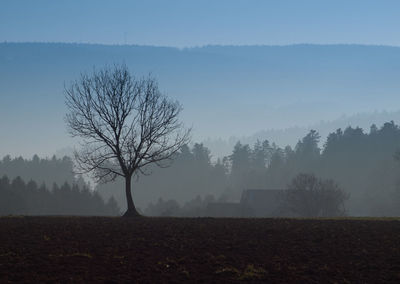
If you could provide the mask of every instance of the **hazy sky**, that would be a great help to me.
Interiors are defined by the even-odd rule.
[[[241,45],[264,44],[321,43],[349,43],[395,45],[400,45],[400,37],[398,31],[400,24],[400,0],[291,0],[270,1],[266,0],[204,0],[200,1],[188,0],[105,1],[101,0],[73,0],[65,1],[43,0],[0,0],[0,41],[69,42],[81,42],[113,44],[138,44],[185,47],[212,44],[230,44]]]
[[[278,0],[274,1],[262,0],[150,0],[136,1],[72,0],[66,1],[44,0],[0,0],[0,42],[59,42],[154,45],[161,46],[190,47],[214,44],[229,45],[286,45],[300,43],[323,44],[350,43],[400,46],[400,0],[330,0]],[[7,133],[7,139],[0,137],[0,157],[5,153],[29,155],[38,154],[49,155],[71,143],[67,138],[63,121],[64,112],[59,111],[58,107],[62,106],[62,80],[53,83],[60,85],[58,93],[51,98],[48,86],[41,85],[38,93],[24,94],[29,100],[17,99],[15,85],[0,77],[0,111],[0,128]],[[29,128],[32,133],[43,132],[51,128],[51,136],[42,137],[30,135]],[[41,112],[43,100],[39,98],[41,92],[46,94],[46,112]],[[224,124],[221,129],[231,133],[229,126]],[[241,129],[249,132],[254,131],[245,125]],[[249,120],[242,123],[252,123],[253,117],[245,116]],[[197,96],[193,102],[201,101],[202,96]],[[270,116],[281,111],[272,112],[268,103]],[[190,104],[186,102],[185,108],[190,110]],[[27,139],[21,138],[22,133],[26,135]],[[39,77],[44,74],[31,73]],[[25,68],[35,69],[34,65]],[[3,69],[4,74],[11,71]],[[215,120],[211,115],[209,120]]]

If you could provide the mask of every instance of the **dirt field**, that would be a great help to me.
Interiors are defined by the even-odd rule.
[[[400,283],[400,220],[361,220],[356,219],[332,220],[257,219],[167,218],[142,218],[130,220],[120,218],[48,217],[0,217],[0,282],[102,282],[115,283],[135,281],[142,283],[167,282],[229,282],[310,283]]]

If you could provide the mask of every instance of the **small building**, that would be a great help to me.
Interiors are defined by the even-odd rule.
[[[276,217],[285,215],[284,214],[282,203],[283,205],[284,190],[280,189],[247,189],[242,192],[240,203],[228,202],[212,202],[207,205],[206,215],[212,217]]]

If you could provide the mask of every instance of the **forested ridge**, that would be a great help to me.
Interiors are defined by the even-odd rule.
[[[312,130],[300,139],[294,148],[289,146],[281,147],[266,140],[250,145],[237,142],[230,155],[222,158],[213,157],[209,150],[202,144],[185,145],[176,155],[175,159],[170,167],[161,169],[151,166],[146,169],[150,176],[141,176],[133,180],[133,193],[142,212],[148,215],[159,215],[166,212],[177,214],[196,215],[210,202],[238,201],[243,190],[252,188],[265,189],[286,189],[294,177],[300,173],[308,173],[324,179],[333,179],[350,196],[345,205],[348,215],[381,216],[396,216],[400,214],[400,163],[397,158],[400,147],[400,128],[392,121],[379,126],[372,125],[368,131],[356,127],[334,130],[323,142],[317,131]],[[78,188],[93,196],[97,195],[91,192],[83,179],[73,174],[73,161],[67,157],[61,158],[42,159],[36,156],[31,159],[4,157],[0,162],[0,174],[8,176],[9,190],[12,190],[16,177],[20,176],[26,187],[32,186],[31,180],[36,182],[34,188],[43,188],[42,183],[46,186],[49,197],[62,190],[67,191]],[[112,195],[123,211],[125,205],[123,181],[117,178],[116,182],[96,185],[94,190],[107,202]],[[29,199],[27,190],[20,193],[25,199]],[[77,193],[76,198],[83,197]],[[65,186],[66,181],[70,186]]]
[[[63,97],[58,95],[65,84],[74,79],[79,72],[91,72],[94,66],[101,66],[124,62],[140,77],[149,73],[156,75],[163,90],[183,104],[186,115],[185,122],[196,127],[197,142],[210,136],[211,141],[204,141],[214,155],[229,155],[223,148],[228,143],[227,149],[231,150],[230,136],[238,137],[242,142],[254,144],[253,137],[272,140],[279,145],[292,145],[304,134],[302,129],[296,129],[291,126],[311,126],[318,129],[323,137],[340,126],[355,125],[369,127],[366,121],[380,124],[391,119],[397,121],[400,116],[395,107],[398,103],[398,92],[400,85],[400,47],[355,45],[314,45],[310,44],[282,46],[209,46],[179,49],[170,47],[52,43],[4,43],[0,44],[0,72],[3,84],[0,85],[4,106],[18,104],[19,100],[26,102],[26,106],[14,107],[11,112],[6,107],[2,113],[6,121],[14,121],[13,124],[3,124],[3,132],[9,134],[3,139],[1,156],[8,154],[17,155],[34,153],[35,149],[32,145],[37,144],[38,153],[53,153],[57,146],[64,147],[68,137],[64,130],[63,115],[65,111]],[[21,133],[14,131],[15,123],[24,124],[23,118],[28,111],[31,115],[30,121],[35,127],[26,129]],[[335,121],[343,114],[347,114],[350,118],[330,123],[315,125],[316,121]],[[45,113],[39,106],[51,103]],[[42,119],[51,120],[52,124],[43,123]],[[364,113],[367,117],[353,117]],[[21,137],[31,141],[28,145]],[[222,137],[222,144],[218,141],[213,140]],[[246,141],[241,137],[250,135]],[[377,109],[378,114],[369,112]],[[387,110],[388,115],[380,111]],[[35,135],[39,131],[44,135]],[[38,107],[29,108],[31,104]],[[208,113],[203,115],[206,108]]]

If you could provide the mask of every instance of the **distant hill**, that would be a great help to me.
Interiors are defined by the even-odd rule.
[[[386,110],[381,112],[374,112],[360,113],[349,116],[343,116],[337,119],[330,121],[323,121],[307,126],[303,126],[291,127],[283,129],[266,129],[258,131],[248,136],[234,136],[224,139],[220,138],[216,139],[210,138],[203,140],[204,145],[210,149],[215,159],[219,157],[230,155],[235,144],[239,141],[243,144],[253,145],[258,140],[262,141],[267,140],[274,143],[283,148],[288,145],[293,148],[299,140],[305,136],[311,129],[317,130],[321,136],[320,143],[320,147],[322,148],[329,133],[335,132],[339,127],[343,130],[349,126],[362,128],[365,133],[369,133],[371,125],[375,123],[378,128],[382,127],[384,123],[392,120],[396,122],[400,122],[400,111],[387,112]]]
[[[53,123],[50,127],[56,132],[63,127],[62,116],[65,112],[62,94],[64,83],[78,77],[80,72],[90,71],[95,67],[101,67],[106,64],[125,63],[139,76],[151,73],[159,80],[160,88],[183,104],[184,108],[183,117],[187,124],[194,127],[194,140],[222,138],[248,136],[266,129],[283,129],[293,127],[306,128],[321,121],[333,121],[345,115],[378,111],[397,111],[400,105],[400,47],[351,45],[300,45],[278,46],[208,46],[182,49],[166,47],[51,43],[0,43],[0,94],[2,101],[0,108],[2,120],[16,120],[23,113],[32,112],[31,124],[42,124],[51,117]],[[46,112],[37,110],[45,106]]]

